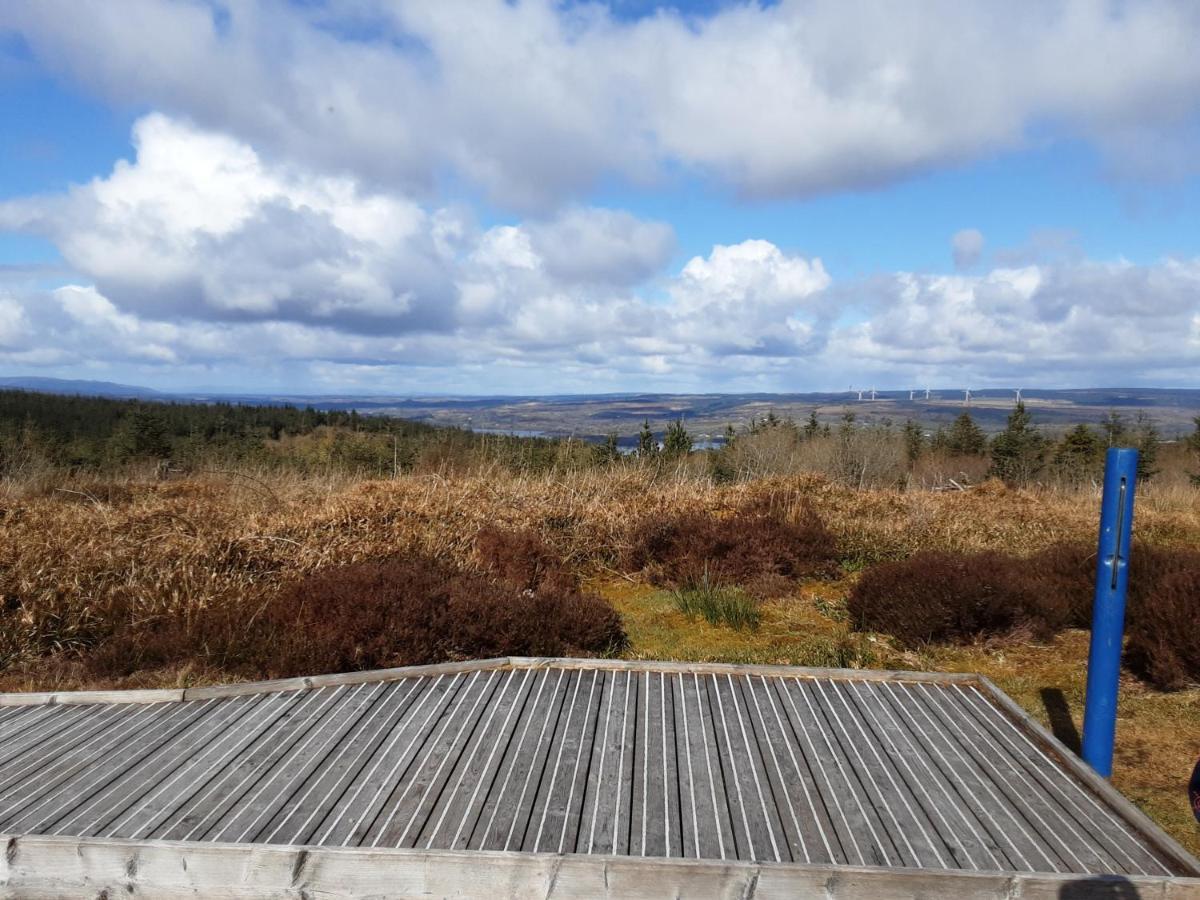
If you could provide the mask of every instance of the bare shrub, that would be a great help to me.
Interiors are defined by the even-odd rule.
[[[854,629],[890,633],[908,647],[943,641],[968,641],[982,637],[1007,634],[1018,629],[1045,638],[1053,629],[1036,603],[1020,560],[994,551],[971,555],[924,550],[905,560],[881,563],[865,571],[849,595],[847,606]]]
[[[911,475],[914,485],[937,490],[952,488],[956,485],[963,487],[978,484],[986,480],[990,463],[987,457],[975,454],[967,455],[955,454],[939,449],[922,455],[913,465]]]
[[[725,584],[740,584],[756,595],[767,595],[797,578],[828,575],[837,570],[837,543],[815,512],[805,506],[794,519],[768,501],[748,501],[727,516],[698,513],[686,513],[662,519],[645,521],[634,527],[622,561],[629,570],[646,570],[656,582],[675,587],[700,581],[707,574]]]
[[[474,571],[458,569],[427,557],[412,556],[324,569],[290,583],[254,604],[223,604],[200,611],[190,619],[166,618],[141,625],[130,624],[96,649],[87,660],[93,673],[111,676],[188,661],[242,675],[273,677],[357,670],[506,655],[559,656],[601,654],[619,651],[627,641],[616,611],[602,598],[573,591],[515,588]]]

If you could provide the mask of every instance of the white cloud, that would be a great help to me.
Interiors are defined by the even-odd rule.
[[[273,160],[243,142],[155,114],[136,125],[137,159],[65,194],[0,202],[0,226],[50,236],[74,269],[73,283],[47,292],[23,277],[0,297],[0,364],[73,369],[126,367],[203,381],[203,372],[286,373],[292,388],[340,372],[427,384],[426,390],[529,391],[710,387],[762,389],[841,386],[869,375],[880,383],[937,377],[978,384],[1005,378],[1141,383],[1158,378],[1193,384],[1200,369],[1200,259],[1167,259],[1153,265],[1090,261],[1069,253],[1017,253],[1035,259],[968,275],[899,273],[835,285],[822,263],[757,239],[716,246],[672,272],[663,271],[674,246],[671,229],[620,211],[574,207],[559,215],[481,229],[459,208],[430,209],[394,190]],[[983,245],[958,234],[969,256]]]
[[[44,0],[11,0],[0,7],[0,26],[19,31],[39,59],[109,97],[182,115],[323,171],[343,171],[408,192],[431,187],[446,168],[512,208],[547,210],[611,174],[641,182],[677,167],[715,174],[742,192],[759,196],[797,195],[877,185],[922,170],[1022,145],[1030,129],[1095,141],[1119,167],[1162,147],[1166,158],[1152,172],[1194,173],[1200,82],[1200,6],[1187,2],[1049,2],[1030,5],[1018,15],[985,0],[935,0],[916,13],[885,0],[786,0],[774,5],[733,4],[706,18],[660,10],[636,21],[618,21],[601,6],[491,0],[367,0],[347,6],[222,3],[209,6],[187,0],[126,0],[121,4]]]
[[[977,263],[981,257],[984,244],[984,235],[977,229],[970,228],[958,231],[952,236],[951,246],[954,263],[957,268],[969,268]]]
[[[23,308],[14,298],[0,294],[0,348],[14,348],[28,337],[30,332],[30,324]]]
[[[978,276],[899,275],[876,284],[876,305],[869,319],[836,332],[827,352],[872,370],[893,373],[953,375],[956,383],[997,383],[1021,376],[1050,383],[1099,384],[1147,383],[1165,377],[1177,382],[1182,371],[1186,382],[1193,385],[1200,370],[1200,344],[1196,339],[1196,318],[1200,313],[1200,260],[1166,260],[1150,266],[1086,261],[994,270]]]
[[[47,364],[73,359],[204,365],[238,358],[451,366],[506,360],[544,366],[629,366],[647,335],[658,340],[659,371],[682,359],[696,362],[738,355],[787,358],[821,343],[828,318],[816,298],[830,282],[820,262],[788,254],[764,240],[714,248],[710,256],[693,258],[675,277],[662,276],[665,300],[643,300],[631,288],[659,272],[675,247],[671,228],[617,210],[574,208],[556,217],[480,230],[453,208],[430,211],[400,194],[365,188],[358,180],[271,162],[240,142],[155,113],[135,124],[136,160],[118,163],[111,174],[59,195],[0,203],[0,227],[33,231],[51,238],[77,273],[89,281],[44,293],[28,291],[23,306],[0,309],[0,339],[34,339],[61,352]]]
[[[548,274],[563,281],[619,285],[638,284],[660,270],[670,258],[675,246],[673,229],[665,223],[640,221],[627,212],[592,208],[575,208],[545,223],[533,223],[527,226],[533,248],[542,259]]]

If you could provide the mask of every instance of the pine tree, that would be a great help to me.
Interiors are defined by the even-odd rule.
[[[645,419],[643,425],[638,437],[637,453],[639,457],[644,459],[649,458],[657,454],[658,450],[657,443],[648,423]]]
[[[1150,479],[1160,471],[1156,468],[1160,438],[1159,431],[1151,419],[1142,412],[1138,412],[1132,437],[1134,445],[1139,450],[1137,472],[1137,478],[1144,481]]]
[[[820,426],[817,416],[816,411],[812,410],[808,419],[803,428],[804,437],[809,440],[813,439],[819,434]]]
[[[991,445],[991,455],[992,459],[991,474],[1011,484],[1026,484],[1036,476],[1044,466],[1047,440],[1032,426],[1032,418],[1022,401],[1018,401],[1008,417],[1005,430],[994,438]]]
[[[1198,463],[1200,463],[1200,415],[1193,419],[1195,430],[1184,440],[1187,447],[1196,458]],[[1200,471],[1189,473],[1190,481],[1196,486],[1200,486]]]
[[[1106,445],[1110,447],[1121,445],[1127,437],[1127,423],[1123,416],[1114,410],[1110,410],[1101,423],[1101,429],[1105,437]]]
[[[602,464],[611,464],[620,460],[621,456],[618,443],[618,436],[616,432],[610,432],[606,437],[603,443],[596,446],[595,451],[597,461]]]
[[[684,456],[691,452],[693,445],[693,439],[686,430],[681,419],[678,419],[668,427],[664,440],[664,453],[669,456]]]
[[[1103,446],[1101,437],[1085,424],[1080,424],[1066,433],[1055,449],[1053,468],[1059,476],[1072,483],[1079,484],[1099,477],[1102,470]]]
[[[1200,416],[1193,417],[1194,430],[1192,434],[1188,435],[1185,439],[1185,444],[1189,450],[1200,456]]]
[[[980,427],[976,424],[968,411],[964,411],[956,419],[945,436],[946,449],[952,453],[960,455],[980,455],[985,452],[987,443],[986,436]]]
[[[910,466],[916,463],[925,448],[925,439],[923,429],[918,422],[909,419],[904,423],[903,434],[907,458]]]

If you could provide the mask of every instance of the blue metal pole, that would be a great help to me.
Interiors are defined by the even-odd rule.
[[[1089,655],[1082,746],[1082,757],[1100,776],[1111,777],[1117,708],[1117,702],[1128,577],[1134,498],[1138,457],[1137,449],[1111,448],[1107,451],[1100,526],[1092,627]]]

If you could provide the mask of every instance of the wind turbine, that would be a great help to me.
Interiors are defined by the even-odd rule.
[[[876,391],[873,387],[870,391],[872,401],[876,400]]]
[[[910,395],[909,399],[911,403],[914,399],[915,395],[915,390],[910,390]]]
[[[1018,388],[1019,389],[1015,389],[1016,401],[1017,405],[1021,403],[1021,396],[1022,390]]]
[[[863,399],[863,393],[864,393],[863,389],[858,389],[857,392],[857,398],[860,403]]]
[[[964,405],[969,407],[971,395],[970,389],[966,389],[964,392]]]
[[[924,392],[924,399],[929,401],[930,397],[930,393],[931,393],[929,388],[926,388]]]

